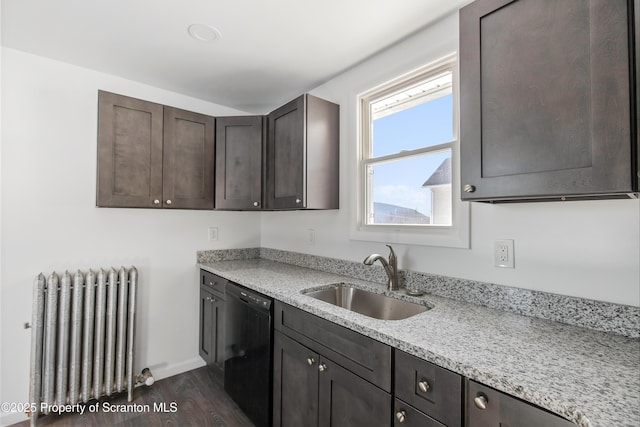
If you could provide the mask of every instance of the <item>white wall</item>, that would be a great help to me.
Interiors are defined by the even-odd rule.
[[[471,249],[451,249],[436,247],[394,245],[402,268],[419,271],[630,305],[640,306],[640,203],[638,200],[551,202],[495,205],[475,203],[471,207]],[[456,13],[346,72],[313,91],[316,95],[341,104],[341,179],[340,211],[264,213],[262,217],[262,246],[359,261],[372,252],[387,253],[383,244],[349,240],[349,232],[355,206],[357,124],[355,99],[359,93],[457,50],[458,26]],[[493,243],[494,239],[515,239],[515,270],[493,268]],[[308,229],[315,229],[315,244],[309,244]]]
[[[9,49],[2,49],[2,167],[1,322],[0,402],[27,402],[31,330],[23,330],[23,323],[31,321],[32,283],[37,273],[101,266],[136,265],[140,273],[138,320],[138,352],[135,363],[137,372],[148,365],[159,378],[204,364],[198,355],[198,299],[196,251],[202,249],[253,247],[259,245],[260,224],[259,213],[137,209],[95,208],[97,105],[97,90],[102,89],[210,115],[229,115],[241,112],[137,83]],[[209,243],[207,233],[208,226],[219,226],[219,241]],[[15,421],[15,417],[3,417],[2,422]]]

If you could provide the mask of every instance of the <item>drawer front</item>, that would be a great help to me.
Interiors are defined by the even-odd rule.
[[[397,397],[412,406],[449,427],[458,427],[462,425],[463,395],[463,377],[457,374],[401,351],[395,349],[395,392]]]
[[[274,314],[274,326],[277,330],[330,359],[352,372],[388,392],[391,392],[391,347],[344,327],[338,325],[314,315],[280,302],[276,300]]]
[[[228,281],[221,277],[207,271],[200,269],[200,285],[206,287],[210,291],[216,294],[220,297],[224,297],[225,286]]]
[[[511,396],[470,380],[468,384],[467,413],[467,427],[499,426],[537,427],[541,426],[550,427],[571,427],[576,425],[569,421],[536,406],[525,402]],[[485,399],[476,404],[476,398]]]
[[[394,427],[446,427],[446,426],[414,408],[401,400],[396,398],[394,402],[394,419],[393,417]]]

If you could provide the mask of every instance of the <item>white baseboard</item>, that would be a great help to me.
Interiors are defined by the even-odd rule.
[[[204,366],[206,363],[201,357],[197,356],[197,357],[182,362],[171,364],[164,364],[148,366],[152,373],[154,378],[156,381],[176,375],[185,372]]]
[[[28,419],[27,415],[23,413],[2,413],[0,416],[0,426],[7,426],[24,421]]]
[[[199,356],[179,363],[171,364],[162,364],[154,366],[149,366],[155,380],[157,381],[166,378],[201,367],[207,364]],[[0,426],[4,427],[27,420],[29,418],[23,413],[2,413],[0,416]]]

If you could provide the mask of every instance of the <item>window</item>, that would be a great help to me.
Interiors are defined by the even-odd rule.
[[[456,81],[456,67],[455,58],[451,56],[434,64],[387,83],[364,94],[359,97],[361,133],[359,168],[360,193],[358,211],[358,230],[365,231],[447,234],[447,230],[460,229],[461,212],[469,209],[461,206],[457,189],[458,172],[457,159],[458,147]]]

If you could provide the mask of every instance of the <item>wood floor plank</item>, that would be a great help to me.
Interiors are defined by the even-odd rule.
[[[134,390],[133,402],[127,402],[125,393],[113,398],[90,402],[88,405],[99,403],[99,410],[95,413],[89,413],[88,409],[82,414],[49,415],[38,418],[37,426],[72,427],[114,426],[121,427],[174,427],[197,426],[234,427],[249,427],[254,425],[224,391],[223,380],[221,375],[207,367],[203,367],[158,381],[150,387],[139,387]],[[140,405],[139,408],[149,408],[143,412],[111,412],[103,410],[105,406],[110,409],[119,409],[118,405],[132,405]],[[29,427],[29,420],[14,425],[11,427]]]

